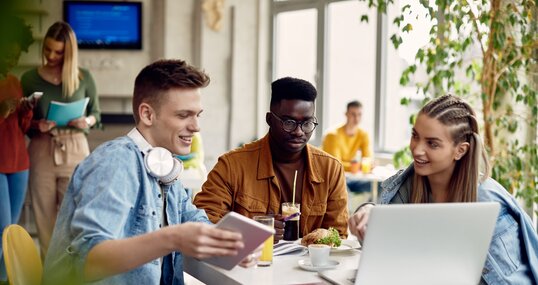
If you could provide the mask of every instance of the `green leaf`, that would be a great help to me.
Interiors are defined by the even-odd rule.
[[[402,29],[403,32],[408,32],[408,33],[413,30],[413,26],[409,23],[407,23]]]
[[[420,47],[417,51],[415,58],[421,63],[423,62],[425,54],[423,49],[421,48]]]
[[[394,49],[398,49],[398,48],[402,43],[402,38],[398,36],[395,34],[393,35],[392,35],[390,39],[391,39],[392,42],[394,47],[396,48]]]
[[[416,114],[412,114],[414,115],[411,115],[409,119],[409,123],[412,125],[414,125],[416,121]]]
[[[404,16],[402,15],[395,17],[393,21],[394,24],[398,27],[400,27],[401,23],[404,19]]]
[[[362,15],[360,19],[360,22],[364,22],[368,23],[369,20],[368,15]]]

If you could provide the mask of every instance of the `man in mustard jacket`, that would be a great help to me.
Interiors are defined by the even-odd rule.
[[[194,202],[197,207],[204,209],[212,222],[218,222],[228,211],[234,211],[249,217],[259,215],[274,214],[277,220],[281,220],[281,203],[294,201],[300,205],[299,237],[305,235],[318,228],[335,228],[343,238],[347,235],[347,193],[343,166],[337,159],[307,143],[317,125],[315,114],[315,100],[318,92],[309,82],[299,79],[288,77],[273,81],[270,107],[270,112],[266,113],[266,121],[270,128],[268,134],[261,139],[229,152],[221,156],[202,187],[202,191],[196,195]],[[276,233],[275,242],[281,238],[282,232],[278,230],[282,223],[275,222]],[[296,185],[295,197],[292,197],[294,184]],[[297,177],[294,183],[296,170]]]

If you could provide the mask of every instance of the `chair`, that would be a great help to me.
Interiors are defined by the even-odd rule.
[[[40,285],[43,270],[38,251],[32,239],[26,230],[22,227],[13,223],[4,229],[2,240],[3,253],[8,277],[10,285]]]

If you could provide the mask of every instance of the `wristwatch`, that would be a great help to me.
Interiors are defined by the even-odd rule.
[[[90,126],[91,128],[91,121],[90,117],[86,117],[85,120],[89,128]]]

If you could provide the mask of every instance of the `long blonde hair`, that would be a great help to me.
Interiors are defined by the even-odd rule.
[[[423,114],[431,118],[436,119],[445,126],[449,127],[451,137],[455,145],[464,142],[469,143],[469,148],[465,154],[457,161],[449,183],[448,201],[453,202],[475,202],[477,198],[478,183],[484,181],[489,175],[489,165],[487,155],[480,136],[476,114],[470,105],[460,98],[449,94],[435,99],[431,101],[420,110],[419,115]],[[429,187],[427,177],[419,175],[415,173],[413,179],[413,190],[411,196],[411,203],[427,203],[427,190]],[[482,160],[482,175],[480,175],[480,163]]]
[[[80,80],[82,77],[78,67],[78,49],[76,36],[73,30],[67,22],[57,21],[48,30],[45,36],[45,39],[50,38],[56,41],[64,42],[64,54],[62,70],[62,89],[64,97],[69,97],[73,95],[75,91],[79,88]],[[45,44],[43,44],[42,51],[42,64],[45,65],[46,61],[44,50],[45,48]]]

